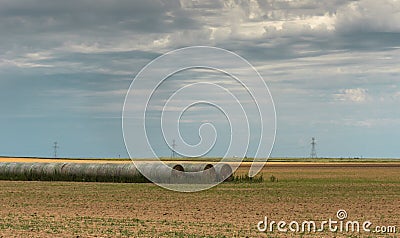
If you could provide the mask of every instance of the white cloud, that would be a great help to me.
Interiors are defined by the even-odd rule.
[[[310,16],[301,18],[301,17],[294,19],[290,20],[270,21],[265,23],[265,36],[270,38],[279,37],[286,36],[284,37],[290,36],[309,35],[326,34],[330,33],[335,30],[335,16],[327,13],[322,16]]]
[[[53,65],[47,64],[43,64],[31,62],[28,61],[23,59],[15,59],[11,60],[5,59],[1,59],[0,62],[0,67],[9,68],[7,67],[14,66],[20,68],[42,68],[53,67]]]
[[[367,90],[362,88],[355,88],[351,89],[344,89],[340,90],[340,92],[336,94],[334,94],[334,98],[339,101],[342,101],[360,103],[365,102],[368,98]]]
[[[33,60],[37,61],[40,60],[45,60],[52,59],[53,57],[50,52],[42,51],[44,52],[37,52],[29,53],[25,54],[25,57],[30,59]]]
[[[338,9],[336,26],[337,30],[345,32],[359,31],[386,32],[400,32],[400,0],[382,0],[378,1],[374,0],[364,0],[362,1],[352,2]]]
[[[387,126],[392,127],[396,127],[400,125],[400,119],[398,118],[365,118],[361,119],[353,118],[342,118],[344,119],[333,120],[329,121],[330,124],[339,125],[341,125],[353,127],[363,127],[367,128],[378,127],[383,127]],[[322,122],[323,125],[326,122]]]

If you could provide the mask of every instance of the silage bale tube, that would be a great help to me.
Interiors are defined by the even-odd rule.
[[[202,163],[183,163],[182,165],[184,169],[185,173],[183,174],[184,178],[183,176],[184,183],[194,183],[205,184],[214,183],[217,179],[217,175],[214,167],[212,164]]]
[[[33,163],[15,163],[15,165],[10,167],[10,174],[15,176],[17,180],[32,180],[30,176],[30,168],[32,164]]]
[[[58,177],[60,176],[62,167],[67,163],[47,163],[42,170],[43,175],[42,176],[44,180],[48,180],[52,181],[55,180],[59,180]]]
[[[216,169],[217,177],[217,182],[221,182],[232,181],[233,179],[233,171],[230,165],[228,164],[223,163],[219,163],[215,165],[214,164],[215,171]]]
[[[0,163],[0,179],[19,180],[34,180],[67,181],[83,181],[116,182],[149,182],[149,180],[156,183],[202,183],[207,184],[229,179],[231,175],[231,170],[229,165],[216,165],[215,168],[212,164],[202,163],[186,163],[182,164],[157,162],[146,162],[121,164],[107,163],[34,163],[12,162]]]
[[[84,181],[83,176],[82,170],[83,164],[66,163],[61,169],[60,178],[61,180],[70,181]]]
[[[182,165],[177,164],[173,163],[151,162],[137,162],[135,164],[137,168],[140,172],[142,174],[148,179],[153,182],[158,183],[164,184],[175,183],[180,183],[182,175],[183,175],[183,169]]]
[[[132,162],[127,164],[121,164],[116,170],[116,177],[117,175],[120,181],[118,182],[145,182],[145,178],[140,173]]]
[[[32,163],[29,167],[28,171],[28,176],[30,180],[41,180],[41,178],[43,175],[43,168],[45,164],[41,163]]]

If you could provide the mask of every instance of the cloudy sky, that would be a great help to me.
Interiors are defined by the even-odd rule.
[[[309,156],[311,136],[317,138],[317,156],[352,157],[400,157],[399,137],[400,133],[400,0],[368,0],[354,1],[336,0],[322,1],[318,0],[198,1],[124,1],[84,0],[75,1],[31,0],[24,1],[0,0],[0,155],[25,156],[52,156],[52,143],[58,140],[60,157],[127,157],[121,130],[121,116],[125,95],[135,75],[150,61],[166,52],[183,47],[196,45],[215,46],[229,50],[247,59],[260,73],[269,87],[275,103],[277,116],[277,134],[272,156]]]

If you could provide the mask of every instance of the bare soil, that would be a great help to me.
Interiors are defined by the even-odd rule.
[[[208,190],[195,193],[182,193],[169,191],[152,184],[123,184],[101,183],[0,181],[0,237],[398,237],[400,228],[400,167],[387,165],[367,166],[362,165],[349,167],[333,165],[317,166],[299,166],[288,163],[277,166],[268,166],[264,168],[262,175],[265,181],[261,183],[225,183]],[[346,210],[350,220],[371,221],[374,225],[395,225],[398,233],[392,234],[358,233],[334,233],[327,231],[320,233],[299,233],[261,232],[257,231],[257,223],[267,217],[276,221],[293,221],[337,219],[336,212],[340,209]],[[244,174],[249,169],[245,166],[238,169],[237,174]],[[277,182],[270,182],[271,175],[277,178]]]

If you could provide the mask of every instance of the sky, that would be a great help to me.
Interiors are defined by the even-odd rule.
[[[21,1],[1,0],[0,8],[0,156],[53,156],[53,142],[57,141],[59,157],[128,157],[122,130],[122,111],[126,94],[133,80],[144,66],[156,58],[172,50],[197,45],[223,48],[243,57],[258,71],[269,88],[276,110],[276,136],[271,157],[306,157],[310,155],[312,137],[316,137],[318,157],[371,157],[400,158],[399,136],[400,132],[400,0],[367,0],[355,1],[335,0],[323,1],[317,0],[297,1],[293,0],[211,1],[136,1],[74,0],[70,1],[34,0]],[[221,139],[207,156],[221,156],[230,136],[226,118],[216,108],[199,107],[200,114],[189,110],[183,118],[198,118],[197,122],[189,119],[182,126],[183,139],[195,145],[199,138],[198,129],[203,121],[213,121]],[[225,74],[193,70],[175,75],[164,88],[179,86],[179,80],[206,81],[229,79]],[[159,156],[170,156],[168,147],[160,145]],[[149,156],[139,149],[131,153],[136,156]],[[141,143],[144,139],[139,137],[129,143]],[[219,98],[209,92],[209,98]],[[250,129],[257,132],[257,124]]]

